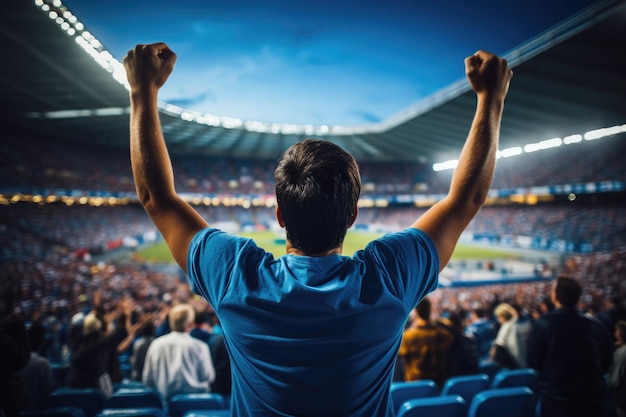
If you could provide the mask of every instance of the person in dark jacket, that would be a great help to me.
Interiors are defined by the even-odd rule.
[[[540,404],[540,417],[602,417],[604,413],[607,391],[604,375],[611,365],[613,352],[611,338],[605,325],[598,320],[583,313],[576,308],[582,293],[582,286],[576,279],[560,276],[556,281],[552,294],[556,309],[537,320],[528,339],[527,352],[527,365],[539,372],[538,389]]]
[[[72,355],[68,377],[68,386],[72,388],[102,388],[102,378],[108,379],[110,386],[112,356],[117,354],[117,346],[127,337],[130,326],[130,301],[124,299],[121,303],[123,318],[116,320],[117,325],[110,331],[106,332],[106,323],[94,312],[87,314],[83,322],[83,330],[72,337],[71,344]]]
[[[440,323],[448,329],[453,334],[453,341],[448,352],[446,363],[447,378],[463,375],[471,375],[480,373],[479,368],[479,356],[477,344],[475,340],[465,335],[464,317],[463,313],[453,312],[445,319],[440,320]]]
[[[27,331],[23,318],[17,314],[11,314],[4,319],[0,324],[0,414],[9,417],[14,417],[18,416],[24,404],[25,396],[25,384],[23,375],[20,372],[28,363],[30,356],[30,350]]]

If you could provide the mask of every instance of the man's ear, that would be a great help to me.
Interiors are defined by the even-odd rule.
[[[276,218],[281,228],[284,228],[285,226],[284,222],[281,215],[279,207],[277,205],[276,210]]]
[[[356,206],[353,214],[349,224],[348,227],[349,229],[353,225],[357,218],[358,214],[359,211],[358,206]]]

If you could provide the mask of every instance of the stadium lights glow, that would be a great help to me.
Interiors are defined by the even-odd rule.
[[[503,158],[505,158],[518,155],[522,153],[523,149],[520,147],[514,147],[510,148],[507,148],[502,150],[498,150],[496,153],[496,159]]]
[[[112,74],[115,80],[129,90],[129,86],[127,80],[125,71],[121,62],[112,57],[109,52],[104,50],[102,43],[97,39],[89,31],[85,30],[85,26],[66,8],[60,0],[35,0],[34,4],[47,14],[50,19],[54,20],[59,27],[69,36],[74,38],[77,44],[86,52],[102,67]]]
[[[598,129],[587,132],[583,135],[584,139],[589,141],[590,140],[594,140],[613,135],[621,133],[626,132],[626,123],[624,125]]]
[[[597,129],[587,132],[583,135],[577,134],[567,136],[563,138],[554,138],[540,141],[540,142],[526,144],[524,147],[513,147],[502,150],[498,150],[496,154],[497,159],[505,157],[509,157],[519,155],[523,153],[529,153],[566,145],[582,142],[583,137],[587,141],[599,139],[626,132],[626,124]],[[458,165],[458,160],[451,160],[433,164],[432,171],[438,171],[454,169]]]
[[[433,170],[436,171],[440,171],[453,169],[457,166],[459,161],[456,158],[455,160],[451,160],[433,164]]]
[[[582,135],[576,134],[577,135],[572,135],[564,137],[563,139],[563,143],[567,145],[568,144],[578,143],[582,141]]]

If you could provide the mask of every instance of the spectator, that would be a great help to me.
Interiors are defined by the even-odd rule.
[[[626,417],[626,321],[617,321],[615,328],[616,349],[613,356],[613,362],[609,371],[608,380],[608,388],[615,405],[617,411],[618,417]]]
[[[441,386],[446,378],[446,360],[449,349],[453,341],[453,336],[445,327],[434,325],[431,321],[431,304],[428,298],[424,298],[415,309],[416,315],[411,326],[405,331],[399,351],[399,355],[403,358],[404,368],[404,381],[431,379]]]
[[[117,347],[126,337],[130,328],[130,320],[132,304],[131,299],[123,299],[120,304],[118,314],[123,315],[122,325],[118,325],[108,331],[106,323],[103,318],[92,311],[83,318],[83,330],[79,333],[75,334],[70,342],[71,346],[71,361],[68,376],[68,386],[72,388],[97,388],[103,390],[106,396],[111,394],[111,377],[109,373],[111,368],[111,355],[117,356]]]
[[[483,308],[479,307],[473,309],[470,314],[470,323],[467,327],[466,332],[467,335],[476,341],[480,360],[484,360],[488,358],[496,336],[496,327],[494,323],[487,318],[487,311]]]
[[[462,313],[454,312],[449,314],[448,319],[441,319],[440,322],[444,324],[451,333],[453,337],[453,341],[448,351],[446,362],[446,371],[447,379],[454,376],[479,374],[479,356],[476,341],[470,338],[465,335],[464,316]]]
[[[195,310],[195,317],[193,327],[189,332],[191,336],[206,343],[210,345],[211,336],[211,332],[209,330],[207,320],[207,312]]]
[[[607,395],[604,375],[608,370],[612,360],[612,352],[611,339],[606,326],[596,319],[586,315],[577,309],[583,287],[577,280],[563,276],[559,276],[554,286],[552,296],[556,309],[538,320],[535,324],[529,337],[527,351],[527,365],[539,372],[538,389],[541,406],[540,417],[603,417]]]
[[[210,384],[215,380],[215,371],[208,345],[203,342],[192,337],[188,333],[194,321],[194,308],[187,304],[173,306],[169,313],[171,333],[159,337],[153,340],[147,350],[142,377],[142,381],[146,386],[156,388],[167,399],[179,394],[194,393],[205,393],[210,392]]]
[[[131,378],[141,382],[147,350],[154,339],[156,328],[152,316],[149,316],[143,316],[136,333],[137,337],[132,346],[132,350],[130,360],[132,364]]]
[[[530,329],[529,324],[521,322],[517,311],[514,307],[506,303],[501,303],[496,308],[494,313],[500,326],[492,348],[491,355],[492,360],[501,367],[511,369],[522,368],[526,368],[526,345],[528,336]]]
[[[176,56],[166,44],[138,45],[123,58],[131,92],[131,161],[138,198],[163,236],[179,266],[188,274],[192,290],[208,299],[222,324],[233,366],[232,412],[236,415],[338,415],[351,414],[389,416],[393,414],[389,386],[404,324],[413,307],[437,286],[438,274],[448,262],[460,235],[485,202],[493,174],[504,101],[512,74],[505,61],[482,50],[465,60],[466,73],[477,98],[476,115],[451,182],[450,192],[405,230],[382,237],[351,258],[341,256],[346,231],[357,219],[361,180],[355,158],[336,145],[325,140],[308,140],[292,145],[284,154],[275,172],[278,225],[286,229],[286,255],[275,259],[252,241],[213,228],[177,194],[168,152],[158,118],[157,95],[172,71]]]
[[[4,318],[0,324],[0,415],[4,414],[5,417],[18,417],[24,404],[25,390],[25,384],[23,375],[20,372],[28,363],[30,356],[30,351],[28,337],[24,321],[20,314],[12,314]]]
[[[44,344],[46,335],[46,328],[40,322],[36,321],[29,326],[28,332],[31,350],[29,362],[21,372],[24,377],[26,389],[26,394],[25,409],[34,409],[38,408],[54,389],[55,385],[52,369],[48,360],[37,353]]]
[[[231,386],[232,382],[230,361],[225,343],[224,334],[219,334],[217,335],[213,335],[210,345],[211,354],[215,368],[216,376],[211,386],[212,393],[213,392],[221,394],[227,401],[230,397],[231,393]]]

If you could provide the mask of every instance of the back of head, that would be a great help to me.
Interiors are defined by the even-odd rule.
[[[95,313],[89,313],[84,317],[83,324],[83,332],[86,334],[94,334],[100,332],[102,328],[102,323]]]
[[[464,323],[466,315],[464,312],[451,312],[448,317],[449,320],[452,328],[457,331],[463,332],[465,325]]]
[[[431,311],[431,304],[428,298],[424,298],[416,307],[416,311],[418,316],[422,319],[426,321],[430,321]]]
[[[562,305],[568,307],[576,307],[582,294],[582,286],[576,279],[564,276],[559,276],[556,281],[554,291],[555,299]]]
[[[194,310],[192,306],[188,304],[180,304],[175,306],[170,310],[169,315],[169,320],[170,326],[172,331],[181,332],[186,332],[189,327],[189,325],[193,323],[195,319],[195,314]]]
[[[357,164],[353,157],[336,145],[327,141],[315,140],[307,140],[290,147],[284,154],[275,171],[276,197],[281,216],[286,228],[287,238],[292,246],[310,255],[321,254],[340,245],[343,241],[347,230],[352,223],[361,189],[360,175]]]
[[[508,321],[514,318],[517,318],[518,316],[516,309],[511,305],[506,303],[501,303],[495,308],[494,313],[496,317],[500,317],[504,319],[506,321]]]

